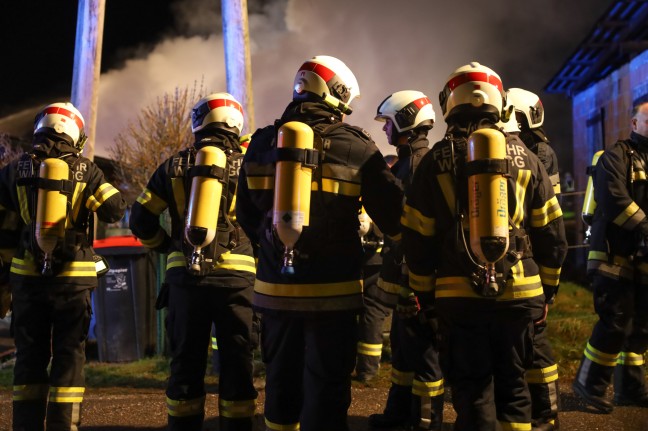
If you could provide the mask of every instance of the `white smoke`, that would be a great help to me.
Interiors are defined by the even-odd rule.
[[[433,102],[437,119],[436,125],[429,135],[433,143],[442,137],[445,127],[437,97],[448,75],[456,68],[475,59],[499,72],[505,87],[523,87],[542,95],[547,111],[548,132],[551,138],[551,110],[542,94],[543,88],[609,4],[608,0],[590,0],[527,2],[499,2],[465,1],[459,10],[446,0],[327,0],[249,1],[249,28],[256,127],[263,127],[279,116],[291,98],[294,75],[301,63],[314,55],[333,55],[345,62],[355,74],[361,90],[361,98],[353,103],[354,111],[347,122],[367,129],[384,153],[393,153],[381,130],[382,124],[373,120],[378,104],[393,91],[409,89],[424,91]],[[159,43],[146,58],[127,61],[124,67],[101,76],[95,153],[106,157],[116,134],[137,117],[138,111],[166,92],[203,82],[206,91],[224,91],[226,87],[223,46],[219,10],[213,0],[180,0],[174,3],[178,27],[185,36],[167,39]],[[570,25],[564,25],[564,16],[570,16]]]

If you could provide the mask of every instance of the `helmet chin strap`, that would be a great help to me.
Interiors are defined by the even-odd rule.
[[[323,93],[322,97],[325,103],[329,106],[340,111],[344,114],[350,115],[353,112],[351,107],[347,104],[329,94]]]

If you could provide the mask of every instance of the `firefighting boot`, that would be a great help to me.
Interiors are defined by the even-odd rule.
[[[423,430],[442,431],[443,419],[444,395],[432,397],[422,397],[414,395],[412,398],[412,420],[411,418],[412,425],[411,430]]]
[[[614,374],[614,388],[615,392],[614,399],[614,403],[618,406],[629,406],[648,407],[648,389],[645,382],[645,374],[643,368],[643,362],[639,365],[624,365],[618,364],[615,369]]]
[[[606,366],[596,363],[584,356],[581,363],[572,386],[574,393],[580,397],[584,402],[600,411],[604,413],[611,413],[613,409],[613,404],[605,398],[605,392],[611,381],[614,368],[614,366]]]
[[[168,415],[168,431],[189,431],[193,430],[197,431],[202,430],[202,427],[204,419],[204,414],[200,415],[182,416],[176,416]]]
[[[366,383],[374,379],[378,373],[380,362],[380,356],[361,354],[357,354],[357,361],[355,369],[356,373],[354,377],[354,380]],[[380,349],[382,349],[382,345],[380,345]],[[360,342],[359,347],[360,349]]]
[[[533,422],[532,427],[532,431],[559,431],[559,422],[558,417],[556,417],[552,419],[546,418],[542,419]]]
[[[79,428],[81,420],[81,402],[56,402],[50,401],[47,409],[46,422],[48,431],[75,431]]]
[[[410,424],[410,410],[412,394],[411,393],[411,386],[406,386],[393,384],[390,388],[384,413],[380,414],[373,414],[369,416],[369,427],[377,429],[389,429],[406,426]]]
[[[43,431],[44,427],[47,405],[47,398],[19,401],[13,401],[13,431]]]

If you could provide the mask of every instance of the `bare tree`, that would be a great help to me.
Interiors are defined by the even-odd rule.
[[[176,89],[172,94],[166,93],[162,96],[157,98],[156,102],[142,109],[135,122],[129,123],[126,129],[117,135],[114,145],[110,150],[110,154],[116,165],[116,185],[120,190],[129,204],[133,202],[140,193],[146,186],[149,179],[157,167],[165,160],[176,152],[193,144],[193,137],[190,126],[190,110],[203,92],[202,83],[198,89],[195,83],[193,88]]]
[[[22,148],[18,145],[14,145],[9,135],[3,132],[0,132],[0,168],[2,168],[21,156],[23,152]]]

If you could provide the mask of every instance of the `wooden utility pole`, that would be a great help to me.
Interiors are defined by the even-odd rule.
[[[95,129],[97,117],[97,108],[103,32],[105,9],[105,0],[79,0],[78,9],[71,100],[85,118],[85,131],[89,138],[84,149],[84,156],[92,160],[94,156],[95,136]]]
[[[247,4],[247,0],[221,0],[222,22],[226,70],[227,91],[240,101],[243,106],[245,117],[244,133],[255,130],[254,119],[254,109],[251,74]]]

